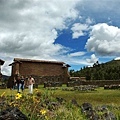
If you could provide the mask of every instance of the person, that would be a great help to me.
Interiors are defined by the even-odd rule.
[[[16,89],[16,81],[15,76],[13,80],[13,84],[12,88],[13,90]]]
[[[24,87],[27,87],[28,89],[28,78],[30,77],[26,76],[25,79],[24,83]]]
[[[32,94],[33,94],[33,84],[35,84],[35,81],[33,77],[31,75],[28,79],[28,85],[29,93]]]
[[[21,89],[23,93],[25,81],[24,76],[21,76],[20,82],[21,84]]]
[[[16,78],[17,88],[17,92],[20,93],[21,85],[20,77],[19,74]]]

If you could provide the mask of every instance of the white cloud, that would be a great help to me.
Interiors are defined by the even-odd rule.
[[[90,25],[90,24],[94,23],[94,20],[88,17],[86,20],[86,24]]]
[[[120,48],[119,50],[120,42],[120,30],[119,28],[114,26],[110,26],[105,23],[99,23],[101,24],[97,24],[92,27],[92,30],[90,34],[90,37],[87,42],[85,47],[86,47],[88,51],[95,52],[97,54],[106,56],[111,55],[116,56],[120,54]]]
[[[90,59],[86,59],[87,62],[90,63],[94,63],[98,61],[98,58],[94,55],[96,54],[92,54]]]
[[[81,65],[87,66],[92,64],[90,63],[88,63],[85,59],[84,57],[79,55],[80,56],[69,56],[71,55],[63,56],[63,55],[58,57],[62,58],[60,59],[67,63],[71,65],[72,67],[72,65],[76,65],[81,67]]]
[[[80,37],[81,36],[85,36],[87,31],[88,31],[91,24],[94,23],[93,19],[89,18],[89,17],[85,19],[86,18],[82,17],[84,18],[80,17],[79,16],[80,22],[78,23],[74,23],[71,29],[73,33],[72,34],[72,38],[75,39]],[[85,21],[83,25],[83,23],[79,23],[82,21]]]
[[[7,1],[1,0],[0,3],[0,56],[3,56],[9,57],[10,60],[13,60],[14,57],[20,57],[42,59],[47,59],[51,60],[55,59],[55,56],[58,56],[68,52],[69,49],[59,44],[54,44],[55,40],[58,36],[58,34],[57,30],[62,30],[67,28],[68,26],[66,22],[69,18],[69,20],[74,20],[78,17],[78,12],[75,8],[76,4],[80,1],[79,0],[73,1],[75,0],[66,1],[62,0],[58,1],[54,0],[49,1],[49,0],[42,1],[36,0],[32,1],[24,0],[13,0]],[[4,75],[5,73],[10,75],[10,71],[7,70],[8,66],[6,65],[11,61],[6,61],[5,57],[4,58],[6,62],[4,66],[3,64],[3,71]]]
[[[76,53],[72,53],[67,56],[71,57],[76,57],[80,56],[85,55],[86,52],[74,52]]]
[[[120,60],[120,57],[117,57],[113,60]]]
[[[76,23],[72,26],[71,30],[73,31],[72,37],[73,39],[78,38],[81,36],[83,36],[87,33],[84,32],[88,30],[88,25],[86,24]]]
[[[0,0],[0,53],[1,59],[6,61],[2,68],[2,73],[10,75],[10,67],[6,65],[12,62],[13,58],[15,57],[39,59],[54,60],[58,60],[77,65],[82,64],[86,64],[84,65],[90,64],[85,61],[86,57],[82,55],[83,53],[79,52],[75,53],[68,54],[71,52],[71,48],[64,46],[60,44],[55,44],[58,36],[59,36],[58,31],[62,32],[62,30],[66,29],[73,25],[71,29],[73,33],[73,38],[78,38],[85,35],[90,29],[90,25],[96,22],[97,23],[102,20],[102,23],[106,17],[108,22],[115,23],[115,22],[119,23],[120,9],[119,5],[120,1],[116,1],[112,0],[111,2],[103,0],[101,1],[97,0],[96,2],[92,2],[88,0],[31,0],[10,0],[4,1],[6,0]],[[92,51],[97,53],[95,54],[106,55],[119,55],[120,51],[119,50],[119,39],[120,35],[119,32],[119,28],[105,24],[97,24],[91,28],[92,30],[89,38],[86,44],[87,51]],[[74,46],[73,50],[74,49],[79,46]],[[73,23],[76,21],[78,23]]]

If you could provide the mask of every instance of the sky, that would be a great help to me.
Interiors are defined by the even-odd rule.
[[[97,60],[100,63],[104,63],[110,61],[114,59],[120,59],[120,9],[119,4],[120,6],[120,0],[0,0],[0,58],[6,62],[1,67],[2,74],[7,75],[11,75],[11,68],[8,64],[12,63],[14,58],[19,58],[40,60],[61,61],[72,66],[68,68],[76,71],[80,69],[85,66],[92,66]]]

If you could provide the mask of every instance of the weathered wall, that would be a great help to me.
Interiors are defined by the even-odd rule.
[[[30,75],[45,76],[60,75],[64,73],[65,69],[64,71],[64,67],[63,69],[61,64],[44,63],[40,63],[28,62],[22,62],[19,67],[19,73],[22,75]]]

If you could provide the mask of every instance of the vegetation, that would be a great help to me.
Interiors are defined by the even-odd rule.
[[[70,70],[70,75],[76,77],[74,76],[80,77],[84,77],[82,76],[86,77],[86,80],[120,80],[120,60],[112,60],[112,61],[105,63],[99,64],[98,60],[96,63],[94,63],[93,67],[84,67],[82,68],[78,71]]]
[[[3,89],[1,89],[0,94],[1,95],[0,100],[4,100],[4,104],[2,105],[1,103],[1,107],[0,109],[1,111],[7,107],[5,104],[5,103],[9,105],[9,106],[13,106],[18,108],[31,120],[63,120],[61,119],[68,120],[87,120],[85,116],[81,111],[81,108],[77,106],[70,101],[75,100],[76,100],[79,106],[80,104],[80,107],[83,103],[87,102],[92,104],[94,108],[98,106],[106,105],[110,111],[114,113],[117,117],[117,120],[119,120],[120,116],[120,100],[119,102],[120,97],[119,90],[105,90],[102,88],[97,88],[96,91],[83,92],[75,91],[63,91],[62,88],[67,86],[60,87],[56,89],[51,89],[43,88],[43,86],[39,86],[39,88],[38,89],[34,89],[34,94],[32,95],[26,94],[28,93],[28,89],[24,89],[26,90],[21,94],[19,94],[18,95],[17,90]],[[97,114],[101,114],[102,116],[102,112]]]

